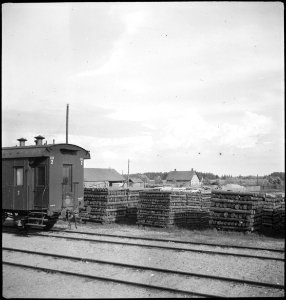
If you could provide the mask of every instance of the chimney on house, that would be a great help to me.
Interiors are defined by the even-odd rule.
[[[27,141],[27,139],[23,138],[18,138],[20,139],[16,139],[20,142],[19,146],[25,146],[25,141]]]
[[[46,139],[44,137],[39,135],[40,136],[36,136],[35,139],[36,139],[35,142],[37,146],[41,146],[43,144],[42,140],[43,142],[43,139]]]

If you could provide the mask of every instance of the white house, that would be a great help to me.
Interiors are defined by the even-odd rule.
[[[201,185],[200,181],[196,173],[193,169],[190,171],[177,171],[175,168],[175,170],[168,173],[166,180],[166,184],[169,185],[176,187],[196,187]]]

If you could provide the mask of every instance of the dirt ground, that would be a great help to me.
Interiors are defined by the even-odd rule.
[[[108,244],[70,241],[53,238],[39,237],[26,237],[2,233],[2,245],[6,247],[13,247],[82,257],[156,267],[229,277],[240,278],[251,280],[284,284],[284,262],[270,261],[227,256],[213,256],[206,254],[183,251],[179,252]],[[40,272],[3,265],[3,283],[2,296],[9,298],[13,297],[30,298],[149,298],[168,298],[175,296],[171,293],[128,286],[116,283],[90,280],[69,276]],[[143,273],[110,267],[94,266],[92,270],[90,265],[81,263],[73,263],[44,258],[33,256],[3,252],[3,260],[38,265],[45,264],[52,268],[61,268],[82,273],[94,272],[98,275],[105,275],[153,284],[160,283],[183,289],[187,288],[199,292],[231,297],[284,297],[284,290],[273,290],[266,288],[224,284],[216,282],[194,279],[179,280],[174,277],[167,277],[155,275],[151,272]],[[214,230],[184,230],[177,228],[169,229],[149,228],[151,227],[141,228],[134,225],[122,225],[116,224],[104,225],[93,223],[79,224],[76,230],[73,223],[71,230],[111,234],[130,235],[136,236],[195,241],[232,245],[238,245],[284,249],[286,241],[281,237],[268,237],[256,234],[247,234],[218,232]],[[67,224],[60,220],[54,228],[67,229]]]

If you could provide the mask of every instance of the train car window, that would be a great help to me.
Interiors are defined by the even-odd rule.
[[[66,192],[72,192],[72,165],[63,165],[63,184],[65,187]]]
[[[45,186],[46,178],[45,166],[40,166],[36,168],[36,185],[39,186]]]
[[[22,167],[16,167],[15,169],[15,173],[16,181],[15,179],[16,186],[23,186],[24,169],[23,167]]]
[[[60,149],[60,152],[65,155],[77,155],[78,150],[63,149]]]

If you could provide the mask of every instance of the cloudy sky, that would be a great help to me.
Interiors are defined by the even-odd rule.
[[[91,152],[91,159],[85,162],[85,167],[114,168],[119,172],[127,173],[127,162],[130,158],[130,172],[185,170],[191,169],[218,174],[247,175],[264,175],[276,171],[284,171],[285,142],[284,137],[284,8],[281,2],[139,2],[129,3],[119,2],[115,3],[44,3],[2,4],[2,146],[15,146],[19,137],[27,138],[27,144],[34,144],[34,137],[39,134],[44,136],[50,144],[55,139],[56,143],[65,142],[65,127],[66,105],[69,104],[69,143],[79,145]]]

